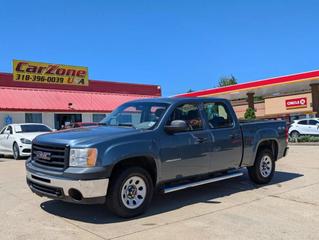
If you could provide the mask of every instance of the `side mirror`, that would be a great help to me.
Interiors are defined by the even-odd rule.
[[[175,120],[173,121],[172,121],[170,125],[166,125],[164,128],[167,133],[172,134],[180,132],[188,131],[189,129],[189,127],[185,121],[181,120]]]

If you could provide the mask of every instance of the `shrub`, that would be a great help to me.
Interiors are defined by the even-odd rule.
[[[289,137],[289,142],[319,142],[319,137],[315,136],[308,135],[305,135],[301,136],[297,138],[295,138]]]
[[[248,120],[255,119],[256,119],[255,111],[254,109],[249,107],[248,109],[247,107],[245,114],[244,113],[244,118]]]

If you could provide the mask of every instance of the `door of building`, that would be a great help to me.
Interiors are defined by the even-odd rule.
[[[71,123],[78,122],[82,122],[82,114],[55,114],[55,128],[59,130],[59,129],[63,129],[65,126]]]

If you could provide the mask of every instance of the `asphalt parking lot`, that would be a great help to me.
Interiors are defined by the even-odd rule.
[[[246,174],[242,177],[165,195],[156,195],[149,211],[144,215],[138,218],[130,220],[123,220],[112,215],[100,205],[88,206],[70,204],[38,197],[30,192],[25,182],[24,160],[0,159],[0,227],[1,239],[130,239],[246,239],[315,239],[319,239],[319,146],[291,146],[288,156],[278,162],[276,175],[270,185],[260,187],[251,183]]]

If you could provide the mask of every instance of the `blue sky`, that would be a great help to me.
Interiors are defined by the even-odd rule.
[[[319,59],[319,1],[315,0],[219,0],[194,0],[122,1],[118,0],[36,1],[23,1],[12,0],[1,2],[0,13],[0,72],[12,72],[12,59],[29,60],[85,66],[89,67],[89,79],[155,84],[162,85],[164,97],[184,92],[189,89],[198,90],[216,86],[220,76],[233,74],[240,83],[270,77],[318,69]]]

